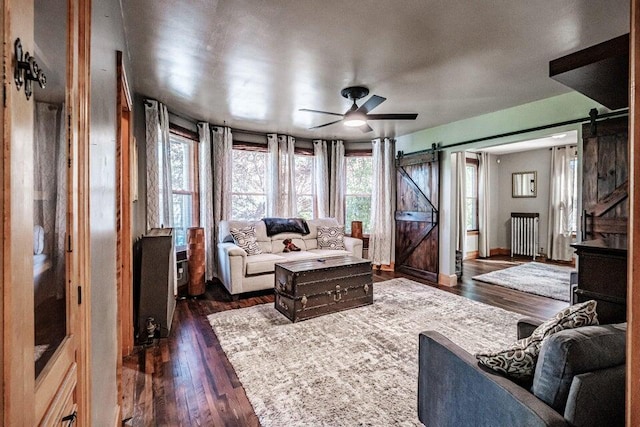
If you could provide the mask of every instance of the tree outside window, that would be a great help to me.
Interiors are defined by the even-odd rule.
[[[466,159],[466,186],[465,190],[466,206],[466,231],[478,231],[478,161],[474,159]]]
[[[266,216],[266,211],[267,191],[266,187],[267,165],[267,151],[257,151],[233,149],[232,156],[233,167],[232,180],[232,212],[231,217],[235,220],[258,220]]]
[[[362,221],[363,225],[363,233],[368,234],[371,230],[370,218],[371,208],[372,180],[373,176],[372,165],[372,157],[368,156],[352,156],[345,159],[346,163],[345,212],[345,223],[346,233],[351,233],[351,221]]]
[[[198,199],[197,194],[197,181],[196,177],[197,165],[196,156],[197,148],[197,142],[170,132],[170,156],[172,179],[173,227],[174,227],[176,249],[181,250],[186,249],[187,241],[187,228],[197,225],[197,217],[198,213],[195,207]]]
[[[295,170],[296,200],[297,216],[306,219],[311,219],[315,217],[316,210],[315,207],[313,191],[313,157],[306,155],[295,155]]]

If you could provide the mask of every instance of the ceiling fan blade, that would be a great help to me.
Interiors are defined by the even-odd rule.
[[[416,113],[405,113],[401,114],[367,114],[367,120],[415,120],[419,114]]]
[[[309,112],[326,114],[330,115],[341,116],[342,118],[343,114],[336,113],[318,110],[308,109],[299,109],[299,111]]]
[[[376,95],[372,95],[364,104],[359,107],[357,111],[360,112],[367,113],[375,108],[387,99]]]
[[[373,130],[369,125],[365,123],[365,124],[359,127],[359,128],[363,133],[367,133],[373,131]]]
[[[309,128],[310,129],[315,129],[325,127],[342,121],[343,120],[339,120],[335,121],[327,123],[317,126]]]

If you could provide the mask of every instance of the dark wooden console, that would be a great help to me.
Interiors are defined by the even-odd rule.
[[[576,249],[578,257],[578,282],[575,292],[575,302],[582,302],[593,299],[597,301],[597,307],[598,317],[601,324],[622,322],[626,321],[627,266],[627,241],[626,236],[617,236],[610,238],[586,241],[570,245]]]

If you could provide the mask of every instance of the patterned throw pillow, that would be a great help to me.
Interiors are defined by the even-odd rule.
[[[231,228],[230,233],[234,239],[234,243],[246,251],[248,255],[257,255],[262,253],[262,251],[256,240],[256,231],[254,225],[250,225],[242,228]]]
[[[598,324],[596,309],[596,301],[591,300],[586,302],[571,306],[561,311],[535,329],[531,336],[517,341],[507,349],[491,353],[479,353],[475,355],[480,364],[517,380],[527,381],[532,380],[539,352],[545,338],[562,330]]]
[[[317,237],[319,249],[341,250],[345,250],[344,241],[344,226],[334,226],[332,227],[318,226],[318,237]]]

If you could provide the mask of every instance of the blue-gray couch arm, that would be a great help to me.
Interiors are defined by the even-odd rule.
[[[479,366],[474,356],[470,354],[437,332],[429,331],[420,334],[419,339],[418,412],[419,420],[428,427],[492,426],[569,426],[563,416],[541,401],[524,388],[502,376]]]

